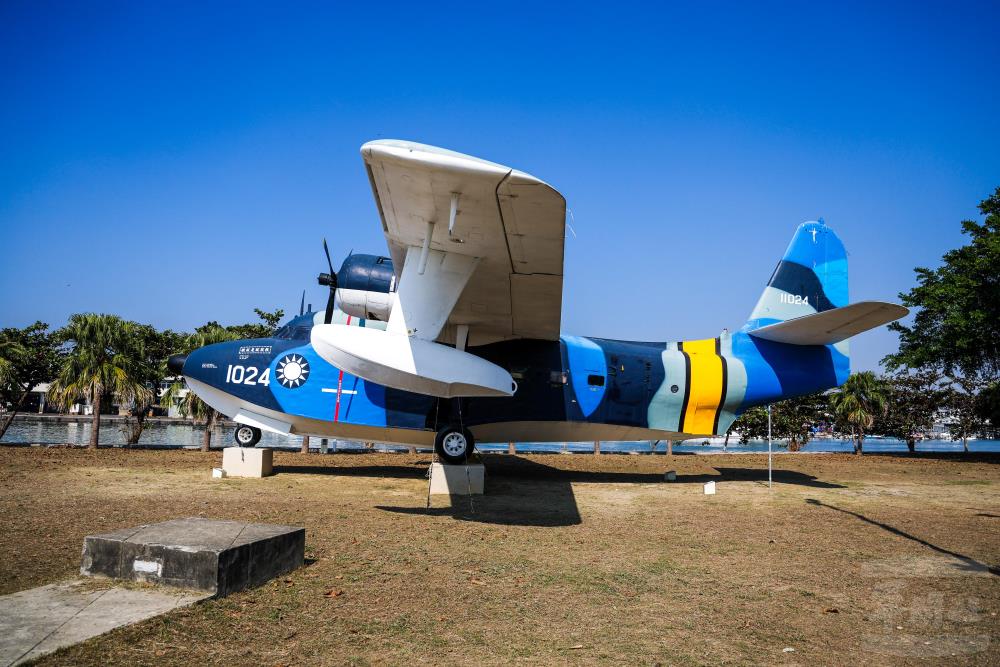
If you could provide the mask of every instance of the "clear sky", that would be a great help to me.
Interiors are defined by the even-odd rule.
[[[439,145],[529,171],[565,194],[576,233],[567,239],[563,332],[643,341],[706,337],[741,326],[798,223],[821,216],[840,233],[850,253],[851,299],[892,299],[912,286],[914,265],[935,265],[943,252],[962,243],[958,221],[978,215],[974,206],[1000,184],[1000,3],[852,2],[631,4],[403,3],[252,3],[54,2],[5,0],[0,8],[0,326],[21,326],[38,319],[60,326],[73,311],[110,312],[161,327],[189,329],[213,318],[227,324],[251,320],[253,307],[297,309],[302,288],[318,308],[326,297],[314,278],[325,267],[320,240],[327,236],[337,264],[348,251],[384,253],[385,245],[358,148],[370,138],[401,138]],[[852,342],[854,369],[869,369],[896,346],[894,336],[882,329]]]

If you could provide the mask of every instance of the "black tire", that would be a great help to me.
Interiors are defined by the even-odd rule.
[[[437,454],[445,463],[459,465],[465,463],[472,454],[475,444],[474,438],[469,430],[457,425],[450,425],[439,430],[435,439],[435,450]]]
[[[234,431],[234,438],[238,446],[248,448],[255,447],[261,438],[262,434],[261,429],[244,424],[239,424]]]

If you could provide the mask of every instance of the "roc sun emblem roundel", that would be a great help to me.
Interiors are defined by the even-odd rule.
[[[298,387],[305,383],[308,378],[310,371],[308,362],[301,356],[296,354],[289,354],[282,358],[278,363],[276,369],[277,378],[281,385],[287,388],[293,389]]]

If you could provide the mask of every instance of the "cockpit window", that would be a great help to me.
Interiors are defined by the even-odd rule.
[[[289,323],[276,330],[272,336],[274,339],[295,340],[309,340],[311,333],[311,327],[292,323]]]

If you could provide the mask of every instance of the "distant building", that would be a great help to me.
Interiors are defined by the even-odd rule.
[[[51,383],[40,383],[32,389],[19,410],[22,413],[88,415],[93,415],[93,408],[89,401],[85,399],[71,405],[68,410],[61,404],[55,403],[48,400],[48,394]],[[159,402],[176,380],[171,377],[160,382],[156,389],[157,399],[156,403],[152,406],[151,411],[154,416],[185,417],[180,407],[190,391],[185,386],[175,395],[170,405],[166,407],[159,406]],[[130,407],[111,401],[102,406],[102,414],[127,414]]]
[[[185,384],[173,398],[169,406],[165,407],[157,406],[153,409],[158,413],[164,413],[168,417],[185,417],[180,407],[182,403],[186,400],[189,390]],[[157,394],[160,401],[168,390],[177,380],[177,378],[169,378],[161,381],[159,385]]]
[[[46,401],[49,388],[49,383],[41,383],[33,388],[22,404],[20,412],[26,413],[31,412],[39,414],[48,413],[57,413],[62,411],[58,405],[51,405]]]

